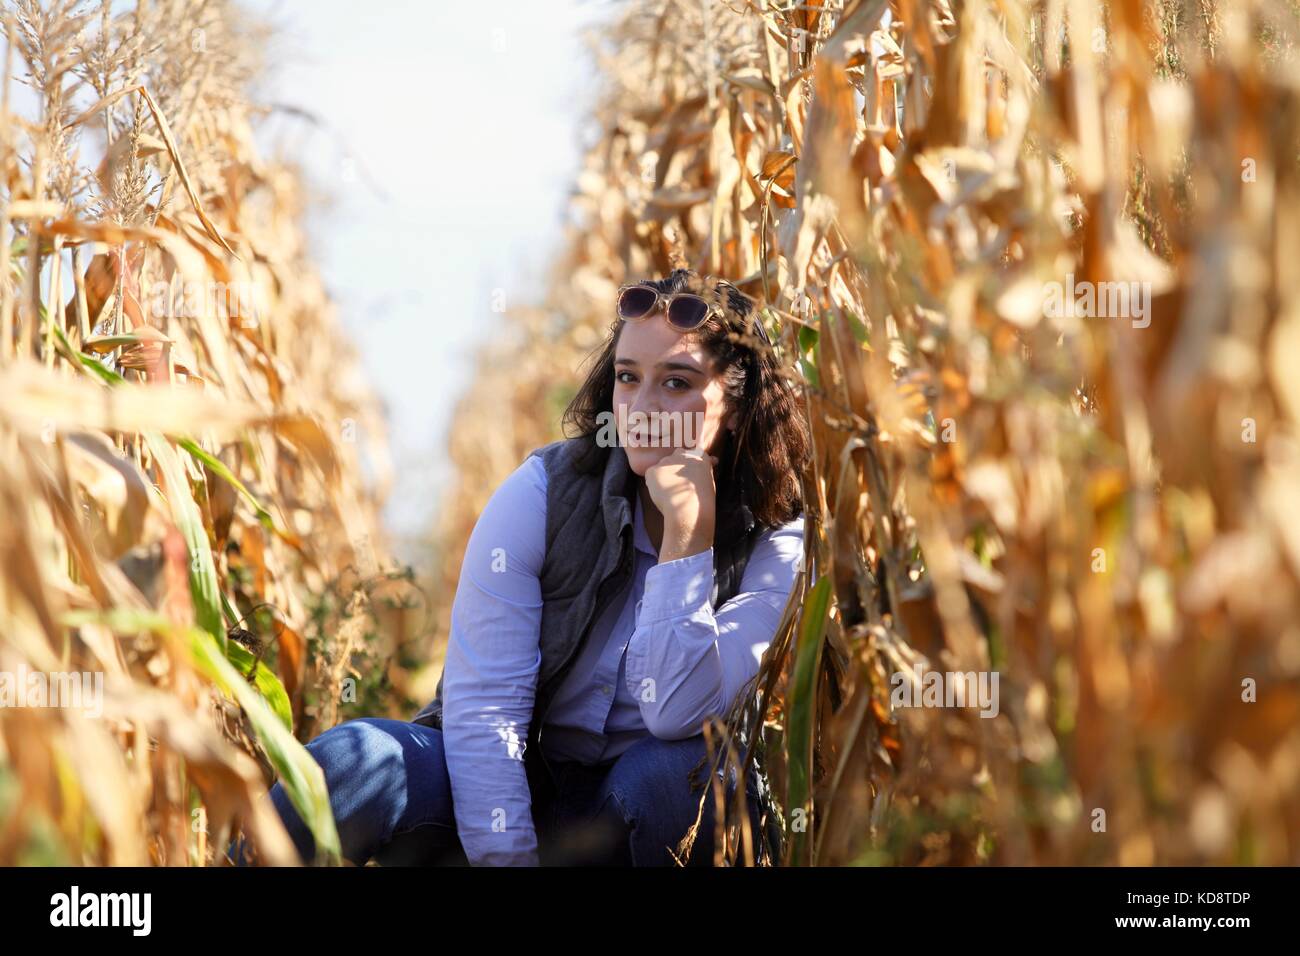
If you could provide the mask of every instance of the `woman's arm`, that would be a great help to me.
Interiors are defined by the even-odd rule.
[[[643,719],[651,733],[663,739],[682,739],[700,733],[706,717],[723,714],[756,671],[762,656],[771,642],[788,599],[803,552],[803,517],[759,536],[742,578],[740,592],[714,612],[710,602],[713,574],[713,548],[678,559],[662,562],[647,570],[643,596],[637,607],[637,625],[628,645],[625,667],[627,689],[639,702]]]
[[[546,474],[540,457],[527,458],[494,492],[475,525],[466,549],[453,606],[443,681],[443,739],[458,833],[471,865],[538,865],[537,844],[531,813],[531,797],[523,760],[540,664],[539,640],[542,603],[538,578],[545,550]]]

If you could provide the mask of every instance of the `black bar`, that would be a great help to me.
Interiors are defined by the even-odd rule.
[[[1232,946],[1246,932],[1294,932],[1297,868],[792,868],[663,870],[595,868],[235,868],[0,869],[5,930],[18,936],[79,934],[131,945],[148,940],[229,944],[240,941],[367,945],[442,928],[467,942],[460,931],[551,927],[556,946],[570,933],[587,940],[598,925],[652,940],[657,933],[680,933],[691,925],[713,926],[722,947],[735,932],[830,941],[827,932],[853,934],[865,945],[964,941],[976,945],[1019,940],[1057,943],[1101,937],[1151,941],[1203,939]],[[59,894],[63,894],[61,917],[69,915],[73,885],[83,908],[91,894],[149,893],[149,935],[136,935],[132,926],[51,926]],[[1223,925],[1224,919],[1245,919],[1244,925]]]

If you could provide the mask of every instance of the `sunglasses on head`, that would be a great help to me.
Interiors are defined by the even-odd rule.
[[[687,292],[664,293],[653,286],[642,283],[630,283],[620,287],[617,298],[617,311],[619,318],[625,321],[639,321],[655,313],[662,302],[665,306],[666,318],[673,327],[681,331],[689,331],[699,327],[713,314],[723,315],[722,310],[699,294]],[[771,342],[761,321],[755,315],[753,323],[754,331],[770,347]]]

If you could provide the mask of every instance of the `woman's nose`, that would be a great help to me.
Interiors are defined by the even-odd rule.
[[[661,410],[661,403],[655,389],[643,384],[637,391],[632,403],[629,407],[629,411],[636,411],[648,415]]]
[[[646,441],[651,441],[659,428],[659,418],[660,412],[658,400],[647,396],[643,388],[626,408],[627,420],[626,427],[629,433],[639,435]]]

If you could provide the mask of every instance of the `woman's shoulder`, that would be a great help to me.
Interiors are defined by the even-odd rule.
[[[548,474],[562,476],[565,480],[585,475],[588,479],[598,476],[604,471],[608,458],[609,449],[602,446],[590,436],[573,436],[558,439],[537,447],[529,452],[529,457],[537,457]]]
[[[546,487],[547,475],[544,458],[537,450],[529,454],[517,467],[514,474],[523,476],[534,486],[544,492]]]
[[[763,590],[768,589],[787,592],[803,562],[804,546],[804,517],[800,515],[779,525],[765,527],[755,540],[743,577],[744,590]]]
[[[795,517],[783,523],[766,527],[760,536],[760,540],[776,537],[788,537],[792,535],[802,538],[805,527],[805,515],[801,513]]]
[[[793,561],[795,555],[802,555],[805,525],[804,516],[801,514],[779,525],[765,527],[755,540],[754,553]]]
[[[466,548],[465,561],[472,569],[482,566],[498,567],[500,555],[510,555],[520,559],[520,566],[534,574],[540,568],[545,546],[546,512],[546,472],[540,459],[530,454],[499,483],[484,505],[475,523]]]
[[[489,507],[495,510],[511,510],[527,508],[531,510],[544,509],[546,500],[547,472],[543,459],[534,453],[529,453],[518,466],[499,483],[489,502]]]
[[[558,487],[562,488],[570,484],[572,478],[583,470],[582,459],[588,450],[580,438],[564,438],[533,448],[513,471],[504,478],[490,497],[484,512],[504,513],[533,512],[544,518],[548,500],[548,484],[558,481]]]

